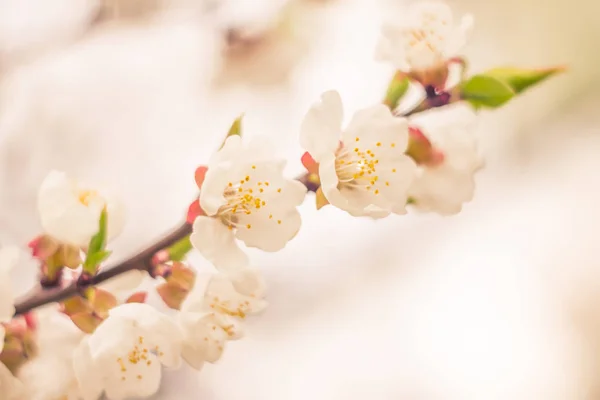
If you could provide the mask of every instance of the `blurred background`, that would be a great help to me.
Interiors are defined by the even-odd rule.
[[[200,373],[189,370],[168,372],[157,399],[254,400],[392,400],[540,399],[549,400],[600,399],[600,262],[597,258],[600,190],[600,103],[596,47],[600,32],[600,3],[594,0],[510,0],[498,1],[448,0],[458,15],[469,12],[475,15],[475,28],[465,52],[472,72],[503,65],[531,67],[566,65],[569,71],[520,97],[501,110],[481,114],[478,135],[487,166],[478,176],[476,197],[460,215],[446,218],[416,214],[376,221],[353,219],[332,208],[316,212],[310,200],[303,207],[303,227],[297,238],[278,254],[251,253],[252,264],[264,270],[269,286],[269,310],[251,323],[246,339],[230,344],[219,364],[206,366]],[[192,172],[217,148],[233,118],[245,112],[245,136],[267,135],[289,160],[290,175],[300,172],[298,134],[301,118],[323,90],[338,89],[344,98],[347,117],[355,110],[381,100],[392,70],[372,60],[382,18],[401,14],[408,1],[387,0],[0,0],[0,243],[23,243],[40,231],[35,214],[36,189],[50,168],[62,169],[82,179],[109,184],[121,191],[131,213],[127,229],[114,248],[121,258],[176,226],[195,191]]]

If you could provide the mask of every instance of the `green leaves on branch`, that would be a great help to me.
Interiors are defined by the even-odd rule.
[[[99,223],[99,229],[97,234],[93,236],[88,247],[86,258],[83,264],[83,270],[93,275],[96,273],[97,266],[110,256],[111,252],[105,250],[107,242],[107,214],[106,210],[103,210],[100,216]]]
[[[462,84],[460,89],[462,98],[471,104],[475,109],[484,108],[496,108],[503,105],[515,96],[515,92],[508,84],[493,77],[484,75],[476,75],[471,78]]]
[[[558,73],[565,72],[565,67],[557,67],[542,69],[527,69],[511,67],[502,67],[500,68],[495,68],[487,72],[486,75],[493,77],[509,85],[514,92],[518,94]]]
[[[542,69],[528,69],[509,67],[503,68],[495,68],[484,73],[476,75],[467,80],[460,85],[460,90],[461,98],[467,101],[476,109],[483,108],[497,108],[505,104],[518,94],[556,74],[565,71],[561,67]]]

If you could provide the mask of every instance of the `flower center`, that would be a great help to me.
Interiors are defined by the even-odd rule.
[[[267,194],[282,193],[282,188],[273,188],[269,181],[265,180],[260,181],[253,178],[251,174],[248,175],[236,182],[229,182],[224,191],[224,195],[226,202],[217,213],[217,217],[230,229],[242,227],[248,229],[252,229],[252,225],[248,223],[243,223],[244,218],[253,214],[267,206]],[[276,220],[279,225],[282,221],[274,218],[271,213],[267,218]],[[256,166],[252,165],[252,170],[256,170]]]
[[[79,202],[85,206],[89,206],[90,203],[93,198],[99,197],[99,193],[97,191],[93,190],[80,190],[78,194],[78,198]]]
[[[406,41],[405,50],[410,61],[416,61],[412,59],[416,57],[419,51],[426,49],[435,56],[437,60],[443,59],[443,53],[442,49],[445,39],[443,35],[443,30],[448,26],[449,21],[445,19],[440,19],[436,13],[426,12],[421,15],[421,23],[419,27],[407,29],[405,33]],[[417,54],[413,54],[415,50]]]
[[[144,344],[144,336],[139,336],[131,351],[127,352],[126,356],[117,358],[117,366],[121,375],[121,380],[124,381],[133,376],[134,378],[139,380],[143,379],[143,366],[147,368],[151,366],[154,358],[157,356],[159,357],[163,355],[163,353],[158,346],[150,347]]]
[[[233,317],[245,318],[246,314],[250,313],[252,311],[251,304],[248,300],[243,300],[235,301],[228,299],[222,299],[217,296],[208,296],[210,308],[214,310]]]
[[[366,190],[378,195],[381,191],[377,188],[379,181],[378,171],[380,160],[375,151],[368,149],[363,149],[357,145],[356,147],[352,148],[343,145],[336,154],[335,167],[339,182],[339,187],[350,189]],[[378,142],[374,145],[376,149],[381,147],[382,143]],[[395,143],[391,143],[390,147],[396,147]],[[385,186],[389,186],[389,182],[385,182]],[[358,136],[354,141],[359,142]]]

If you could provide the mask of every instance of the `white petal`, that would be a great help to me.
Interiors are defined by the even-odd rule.
[[[219,166],[220,163],[229,161],[234,160],[238,157],[239,153],[243,151],[242,140],[239,135],[234,135],[228,137],[223,145],[223,147],[212,156],[209,162],[209,167]]]
[[[150,355],[147,360],[133,364],[128,362],[126,371],[117,373],[108,374],[106,377],[105,387],[106,397],[112,400],[118,400],[127,399],[133,397],[148,397],[156,393],[160,387],[161,379],[161,366],[154,355]],[[113,370],[119,370],[113,366]],[[117,362],[113,360],[113,365]],[[110,365],[105,368],[110,368]]]
[[[107,195],[106,199],[107,221],[107,240],[112,240],[119,236],[122,232],[126,224],[126,218],[127,212],[124,203],[120,199],[115,196],[111,195]]]
[[[246,255],[238,246],[235,241],[234,233],[219,220],[211,217],[200,216],[195,221],[193,225],[193,232],[190,238],[192,245],[208,260],[213,263],[216,267],[225,271],[234,271],[247,265],[249,261]]]
[[[193,367],[200,368],[203,362],[215,363],[221,357],[227,338],[227,334],[215,321],[213,314],[185,313],[181,313],[180,318],[181,325],[186,333],[186,339],[183,356],[186,361]]]
[[[266,283],[261,273],[257,270],[248,268],[230,275],[231,280],[235,290],[244,295],[259,298],[263,298],[266,291]]]
[[[241,240],[249,247],[254,247],[271,252],[281,250],[289,241],[295,237],[301,226],[301,217],[296,207],[303,202],[307,190],[305,186],[296,181],[290,181],[276,182],[275,180],[262,194],[266,205],[260,208],[252,210],[251,214],[239,216],[239,226],[236,230],[235,236]],[[280,176],[277,180],[282,180]]]
[[[179,366],[180,360],[180,351],[183,334],[180,330],[175,322],[168,316],[160,312],[150,305],[141,303],[126,303],[110,310],[108,320],[116,318],[124,318],[134,322],[136,327],[141,332],[138,334],[144,338],[139,340],[151,347],[160,349],[160,360],[165,366],[173,368]]]
[[[335,152],[338,146],[340,138],[343,115],[343,108],[341,98],[338,92],[330,91],[322,94],[320,102],[313,105],[306,115],[301,125],[300,140],[301,145],[318,163],[322,157],[329,153]]]
[[[301,226],[301,216],[299,212],[296,208],[292,208],[285,211],[280,211],[271,218],[268,216],[269,209],[265,209],[263,212],[245,216],[241,220],[245,224],[236,230],[235,236],[239,239],[243,241],[246,246],[260,249],[267,252],[275,252],[283,249],[288,242],[294,238],[299,231]]]
[[[80,343],[73,353],[73,367],[78,384],[80,393],[84,400],[98,400],[104,389],[103,375],[95,367],[91,354],[87,338]]]
[[[388,140],[395,142],[394,151],[402,152],[406,147],[408,139],[408,121],[404,118],[394,117],[389,108],[381,104],[379,104],[357,111],[354,115],[343,135],[343,142],[349,146],[353,145],[358,137],[360,146],[369,145],[373,145],[377,142]],[[373,148],[370,150],[379,150]],[[364,143],[365,139],[368,143]]]
[[[205,352],[198,348],[191,345],[185,344],[182,351],[182,356],[185,362],[191,367],[197,370],[201,370],[206,360]]]
[[[87,246],[91,237],[97,232],[99,218],[101,210],[88,208],[79,202],[77,198],[76,188],[63,172],[53,171],[46,178],[40,188],[38,196],[38,209],[42,226],[47,233],[62,241],[80,246]]]
[[[218,166],[214,167],[209,167],[206,173],[204,181],[203,181],[199,199],[201,208],[207,215],[211,216],[216,215],[220,207],[226,203],[224,196],[224,192],[227,186],[230,181],[231,171]]]
[[[115,354],[121,354],[126,353],[130,350],[132,346],[129,339],[138,337],[138,331],[133,321],[127,318],[120,318],[116,316],[112,318],[108,318],[95,330],[94,334],[90,335],[88,339],[89,350],[93,359],[115,358]]]

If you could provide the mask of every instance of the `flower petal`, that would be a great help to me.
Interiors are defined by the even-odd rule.
[[[323,155],[334,152],[338,147],[341,131],[341,127],[343,116],[343,109],[341,97],[337,91],[330,91],[322,94],[321,101],[313,105],[306,115],[301,125],[300,142],[302,146],[318,163]]]
[[[257,298],[263,298],[266,292],[266,283],[261,273],[257,270],[248,268],[229,275],[235,290],[244,295]]]
[[[149,359],[136,363],[128,363],[125,371],[121,371],[117,374],[107,374],[105,384],[106,397],[112,400],[122,400],[132,398],[148,397],[156,393],[160,387],[161,379],[161,366],[154,355],[150,353]],[[116,368],[109,365],[104,368]],[[112,364],[116,364],[115,359]]]
[[[247,265],[249,261],[247,256],[238,246],[235,241],[234,233],[219,220],[211,217],[199,216],[194,223],[192,236],[191,234],[190,240],[194,247],[201,252],[204,257],[215,265],[219,269],[230,271],[234,271]]]
[[[52,170],[45,179],[40,188],[38,196],[38,209],[42,226],[48,234],[62,241],[83,247],[88,245],[90,238],[98,231],[98,222],[101,210],[88,208],[77,200],[77,188],[67,177],[65,173]]]
[[[104,384],[102,375],[95,369],[94,362],[90,350],[87,338],[84,338],[77,348],[73,351],[73,368],[79,388],[79,394],[82,396],[83,400],[98,400],[104,389]]]

